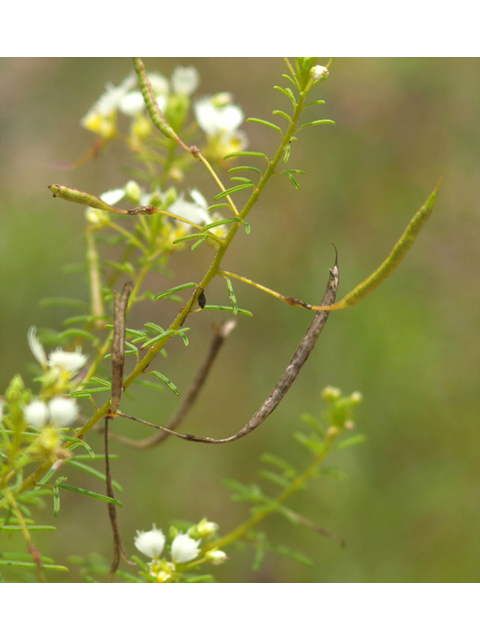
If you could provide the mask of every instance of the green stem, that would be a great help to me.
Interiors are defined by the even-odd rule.
[[[305,483],[317,474],[318,468],[330,452],[332,445],[341,433],[338,429],[330,432],[325,441],[322,449],[315,457],[312,462],[303,474],[294,479],[289,487],[284,490],[274,501],[275,505],[283,504],[288,498],[302,488]],[[275,506],[267,506],[257,513],[244,523],[222,538],[211,543],[204,548],[204,552],[214,548],[218,548],[226,546],[239,539],[244,537],[246,533],[252,529],[260,522],[275,511]]]

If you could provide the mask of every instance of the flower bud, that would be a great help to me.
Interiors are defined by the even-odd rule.
[[[131,200],[135,203],[137,203],[140,201],[141,193],[141,189],[137,182],[131,179],[125,186],[125,195]]]
[[[329,72],[327,68],[323,66],[317,65],[313,67],[312,67],[310,71],[310,74],[312,78],[316,81],[328,76]]]
[[[341,390],[337,388],[330,386],[328,386],[323,389],[322,394],[321,394],[324,400],[328,401],[332,401],[337,399],[340,398],[341,394]]]
[[[206,552],[204,557],[209,561],[213,563],[211,564],[218,565],[224,563],[228,559],[225,553],[218,549],[213,549]]]

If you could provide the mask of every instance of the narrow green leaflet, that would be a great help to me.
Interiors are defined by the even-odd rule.
[[[291,484],[291,481],[285,477],[273,472],[263,469],[258,470],[258,475],[264,479],[266,479],[284,488],[290,488]]]
[[[190,234],[177,239],[173,241],[173,244],[178,244],[192,239],[201,238],[206,238],[204,233],[196,233],[194,234]]]
[[[265,153],[260,152],[246,151],[238,151],[240,152],[235,152],[228,154],[224,157],[225,160],[230,158],[246,156],[253,157],[264,157],[268,162],[268,158]]]
[[[342,441],[335,447],[338,449],[343,449],[364,442],[367,438],[363,435],[357,435]]]
[[[191,249],[192,251],[194,250],[202,244],[208,239],[208,236],[206,235],[205,234],[202,238],[192,245]]]
[[[4,560],[0,559],[0,565],[5,566],[24,567],[33,568],[37,568],[37,565],[33,562],[25,562],[10,560]],[[48,570],[63,571],[67,571],[68,573],[68,568],[64,566],[60,565],[46,564],[42,564],[42,569]]]
[[[154,299],[157,300],[165,297],[169,295],[188,288],[197,286],[196,283],[190,282],[167,290],[157,295]]]
[[[290,479],[295,478],[298,472],[296,468],[290,463],[279,457],[268,453],[266,453],[261,456],[262,461],[273,465],[283,470],[285,477]]]
[[[283,135],[282,129],[278,126],[268,121],[257,118],[247,118],[246,122],[250,122],[264,125],[265,126],[269,127],[279,132]]]
[[[233,315],[237,315],[238,313],[238,306],[231,281],[227,276],[224,276],[227,286],[229,296],[232,303]]]
[[[117,506],[123,506],[121,502],[113,498],[84,489],[79,488],[68,485],[62,483],[57,485],[58,487],[90,497],[113,504]]]
[[[232,173],[242,171],[250,171],[258,173],[259,175],[263,175],[262,171],[258,168],[257,167],[242,165],[244,166],[240,166],[234,167],[228,170],[228,173]],[[212,205],[215,206],[220,206],[218,205]],[[209,209],[211,208],[213,207],[209,207]]]
[[[216,201],[232,194],[241,190],[254,187],[253,183],[249,184],[244,184],[233,187],[226,190],[216,195],[213,199]]]
[[[53,507],[54,517],[57,517],[60,509],[60,501],[59,490],[57,485],[54,485],[53,490]]]
[[[210,310],[227,311],[233,313],[234,313],[234,308],[232,307],[220,305],[205,305],[203,309],[204,310]],[[247,310],[239,308],[237,308],[237,313],[241,315],[246,315],[252,317],[253,317],[253,313]]]
[[[66,463],[70,465],[80,469],[102,481],[102,482],[106,482],[106,476],[101,472],[91,467],[80,462],[76,458],[66,459]],[[124,492],[121,486],[117,481],[112,480],[112,485],[120,492]],[[108,457],[111,459],[111,456]]]
[[[289,88],[285,89],[279,86],[274,86],[274,90],[275,89],[279,91],[288,97],[292,102],[294,109],[297,105],[295,97],[293,93]]]
[[[288,114],[283,111],[279,110],[275,110],[271,113],[274,115],[280,115],[285,118],[286,118],[289,123],[290,123],[292,122],[291,118]]]
[[[88,309],[88,305],[84,301],[77,299],[61,297],[50,297],[41,299],[39,303],[42,308],[55,307],[60,306],[81,308]]]
[[[324,124],[331,124],[335,125],[335,121],[327,119],[321,119],[323,120],[318,120],[309,122],[302,125],[297,129],[300,130],[307,127],[319,125]]]
[[[157,371],[153,371],[149,373],[153,375],[156,377],[161,380],[178,396],[181,395],[179,391],[172,381],[168,379],[165,375]]]

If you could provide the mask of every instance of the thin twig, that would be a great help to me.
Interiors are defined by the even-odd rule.
[[[113,534],[114,546],[114,557],[110,569],[110,579],[113,580],[113,577],[117,570],[120,560],[120,555],[124,558],[126,562],[130,563],[127,557],[122,541],[117,519],[116,506],[112,503],[107,503],[109,516]],[[105,464],[106,488],[108,497],[115,499],[109,464],[108,435],[108,425],[109,419],[108,415],[105,419],[104,437],[105,451]]]
[[[115,434],[111,432],[111,437],[117,441],[135,448],[142,449],[151,448],[162,442],[170,435],[169,431],[176,431],[197,399],[198,395],[204,384],[221,347],[228,336],[234,328],[236,324],[234,320],[229,320],[216,327],[214,336],[211,342],[207,353],[197,372],[195,377],[182,403],[167,424],[168,431],[163,431],[149,438],[138,441]]]
[[[292,359],[272,392],[248,423],[238,432],[232,436],[222,439],[204,438],[188,434],[182,434],[167,428],[118,412],[117,415],[142,423],[188,441],[212,444],[222,444],[235,441],[247,435],[255,429],[273,412],[290,388],[314,347],[329,315],[329,311],[317,311],[314,316]],[[339,283],[339,273],[337,263],[330,272],[326,289],[321,302],[321,306],[328,306],[334,303]]]

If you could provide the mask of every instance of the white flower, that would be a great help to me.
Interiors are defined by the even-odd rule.
[[[27,334],[27,338],[31,352],[42,367],[46,367],[47,363],[47,359],[45,351],[41,343],[38,339],[36,335],[37,327],[31,326]]]
[[[217,549],[213,549],[205,553],[205,558],[213,564],[216,565],[222,564],[227,558],[226,554],[222,551]]]
[[[190,95],[195,91],[199,84],[200,78],[198,73],[194,66],[188,67],[177,67],[174,71],[171,78],[173,89],[176,94]]]
[[[75,400],[71,398],[57,397],[49,402],[48,407],[51,421],[56,427],[61,428],[67,427],[74,422],[78,415],[78,406]]]
[[[158,558],[162,553],[165,543],[165,537],[161,530],[157,529],[154,523],[152,530],[147,532],[141,531],[137,531],[137,536],[135,537],[134,544],[139,551],[152,558]]]
[[[329,72],[327,68],[323,66],[318,65],[313,67],[310,70],[310,74],[312,78],[316,81],[328,76]]]
[[[200,540],[195,541],[187,534],[178,534],[173,540],[171,549],[172,559],[174,563],[182,563],[187,562],[196,558],[199,552],[198,548],[200,544]]]
[[[217,96],[206,97],[198,101],[194,106],[196,118],[200,127],[210,136],[220,135],[228,137],[232,135],[244,120],[244,114],[240,107],[230,104],[218,106]]]
[[[127,76],[118,87],[114,87],[110,82],[105,85],[106,90],[100,97],[87,114],[82,120],[82,124],[91,114],[99,115],[103,117],[107,117],[115,113],[121,100],[136,84],[136,77],[133,73]]]
[[[100,199],[112,206],[119,202],[125,195],[125,187],[119,188],[110,190],[100,195]]]
[[[82,354],[80,348],[73,352],[66,352],[59,348],[49,354],[48,365],[52,367],[55,366],[69,373],[74,373],[83,367],[87,360],[88,359],[86,355]]]
[[[161,95],[167,96],[169,92],[169,84],[167,79],[161,74],[157,72],[148,73],[148,77],[154,93],[158,100],[158,96]]]
[[[110,138],[116,135],[115,119],[118,108],[122,99],[136,84],[136,78],[135,74],[131,74],[117,87],[107,83],[106,90],[99,99],[82,119],[80,124],[85,128],[94,132],[105,138]]]
[[[38,400],[33,400],[30,404],[25,406],[23,412],[25,419],[29,425],[35,428],[40,429],[46,425],[49,419],[49,412],[47,406],[45,402]]]
[[[189,202],[184,199],[183,192],[179,197],[169,208],[170,212],[187,219],[195,224],[209,224],[212,220],[208,211],[208,203],[202,194],[197,189],[191,189],[190,194],[194,202]]]

